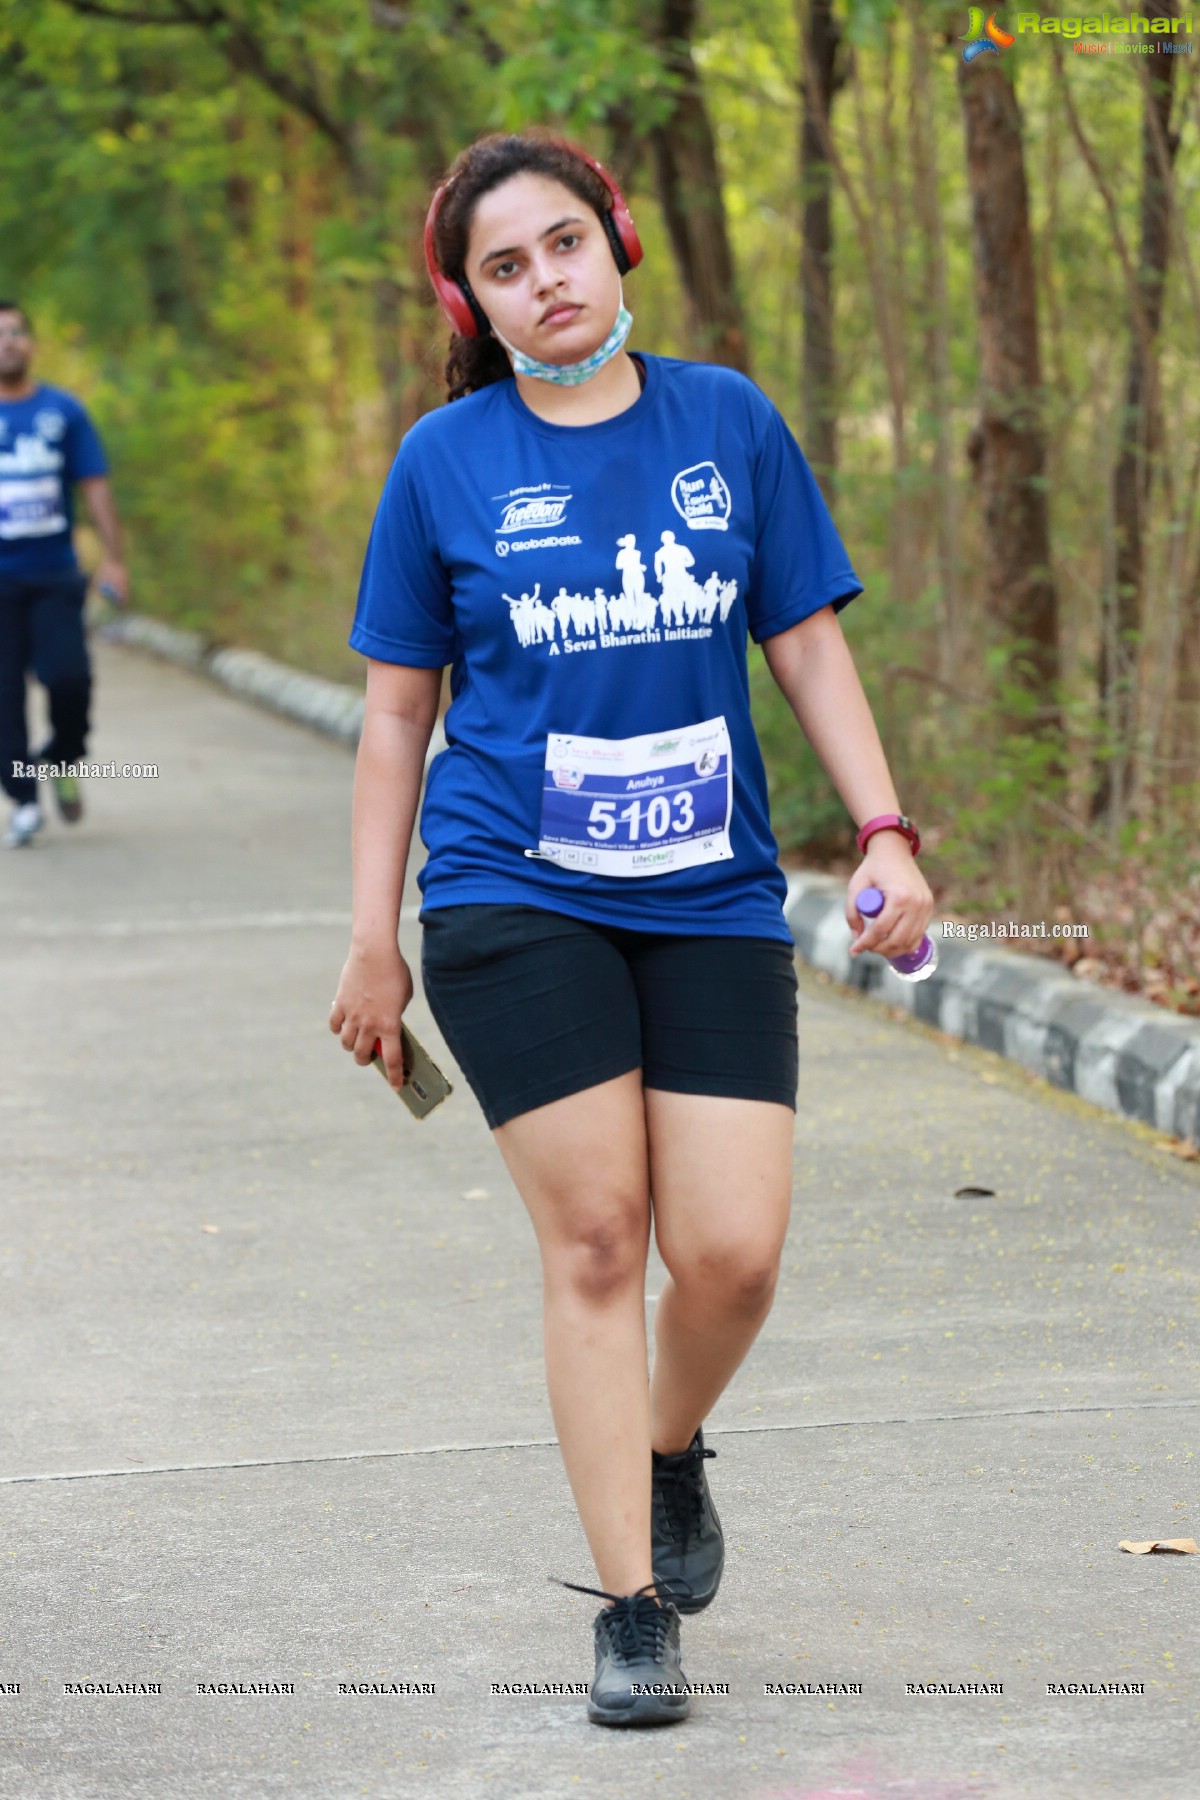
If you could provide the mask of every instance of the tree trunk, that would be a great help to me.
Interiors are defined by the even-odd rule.
[[[404,402],[407,374],[402,350],[403,296],[400,287],[389,274],[374,274],[369,283],[372,350],[383,412],[385,467],[390,464],[411,421]],[[378,160],[373,154],[364,121],[358,119],[350,131],[347,175],[358,217],[365,224],[373,224],[385,216],[384,176]]]
[[[683,84],[673,115],[651,132],[657,190],[683,286],[689,334],[701,358],[749,372],[748,346],[736,287],[715,139],[690,44],[696,28],[697,0],[664,0],[658,32],[665,64],[682,78]]]
[[[1200,766],[1200,565],[1192,583],[1181,602],[1182,616],[1179,643],[1179,660],[1172,728],[1167,741],[1174,777],[1188,783],[1191,790],[1191,816],[1195,820],[1200,809],[1200,784],[1196,783],[1195,772]]]
[[[1093,820],[1115,809],[1118,818],[1125,813],[1136,781],[1137,672],[1139,661],[1137,638],[1143,623],[1144,529],[1154,478],[1154,466],[1162,431],[1158,373],[1158,347],[1169,254],[1173,167],[1180,136],[1170,130],[1175,68],[1175,56],[1146,57],[1143,78],[1141,235],[1137,283],[1142,319],[1132,318],[1118,456],[1113,474],[1113,509],[1116,544],[1115,583],[1108,603],[1114,608],[1111,629],[1101,634],[1098,679],[1101,710],[1111,707],[1121,754],[1099,764],[1092,804]],[[1147,4],[1145,11],[1150,17],[1174,17],[1176,9],[1169,4]],[[1167,171],[1161,169],[1155,135],[1167,148]]]
[[[253,184],[241,165],[244,154],[242,146],[246,138],[246,115],[240,102],[241,96],[239,91],[239,106],[225,119],[224,136],[237,161],[229,168],[224,184],[226,211],[233,237],[245,241],[249,239],[254,226],[255,212],[255,192]]]
[[[962,635],[958,495],[952,454],[953,430],[949,351],[953,327],[948,296],[946,253],[938,186],[936,115],[930,91],[927,28],[918,0],[909,0],[912,83],[910,116],[915,202],[924,242],[924,322],[925,360],[935,423],[934,466],[936,492],[939,640],[938,675],[946,683],[962,671]]]
[[[804,99],[805,115],[817,135],[822,152],[850,208],[866,268],[866,284],[876,319],[889,402],[893,459],[893,513],[887,536],[889,559],[889,592],[893,599],[909,598],[908,528],[901,509],[909,504],[906,489],[906,379],[904,363],[904,320],[889,278],[886,246],[876,216],[878,201],[871,174],[871,146],[867,138],[863,90],[857,67],[853,71],[853,97],[856,108],[856,126],[866,170],[861,194],[836,146],[825,98],[816,79],[811,57],[801,55],[799,86]],[[802,10],[797,13],[802,37],[808,26]],[[890,37],[885,52],[891,55]]]
[[[1014,89],[997,58],[969,64],[957,61],[972,210],[974,268],[981,365],[981,409],[971,448],[983,494],[986,612],[1003,630],[1028,642],[1018,649],[1013,675],[1040,703],[1048,731],[1061,736],[1061,718],[1055,716],[1053,686],[1059,675],[1057,596],[1050,567],[1036,295],[1020,118]]]
[[[295,112],[281,112],[278,122],[281,151],[280,172],[283,198],[280,248],[285,274],[289,307],[297,315],[307,314],[310,307],[313,271],[312,206],[312,174],[308,152],[310,129]]]
[[[868,210],[872,233],[877,236],[874,267],[881,282],[880,309],[887,322],[885,336],[892,449],[892,496],[888,535],[889,594],[893,603],[906,604],[916,599],[915,540],[916,513],[909,487],[909,375],[907,298],[903,269],[901,196],[895,180],[896,157],[891,138],[892,67],[895,51],[893,25],[889,18],[871,49],[883,58],[883,104],[879,112],[879,156],[872,141],[874,121],[867,105],[870,83],[866,71],[866,54],[861,46],[853,52],[852,96],[866,188],[873,201]]]
[[[837,373],[833,310],[833,263],[832,174],[810,100],[803,105],[800,152],[803,211],[801,266],[801,297],[803,324],[802,396],[806,454],[830,508],[835,504],[838,458],[837,430],[838,418]],[[828,118],[845,74],[835,76],[835,58],[841,34],[829,0],[811,0],[806,27],[800,4],[801,54],[810,69],[805,91],[814,86]]]

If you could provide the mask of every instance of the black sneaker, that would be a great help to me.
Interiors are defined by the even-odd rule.
[[[720,1521],[712,1501],[703,1464],[718,1453],[705,1447],[700,1427],[686,1451],[665,1456],[652,1451],[652,1547],[654,1576],[682,1613],[694,1613],[709,1605],[716,1595],[723,1570],[724,1544]]]
[[[616,1602],[613,1606],[601,1609],[594,1620],[595,1672],[588,1699],[588,1717],[592,1722],[620,1726],[638,1726],[677,1722],[687,1717],[691,1705],[688,1685],[680,1663],[680,1615],[673,1603],[660,1604],[643,1588],[625,1597],[563,1581],[564,1586]]]

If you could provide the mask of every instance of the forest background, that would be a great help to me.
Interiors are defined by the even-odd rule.
[[[993,15],[1001,42],[964,58],[984,29],[981,8],[880,0],[431,0],[0,0],[0,285],[33,315],[41,376],[78,392],[99,423],[111,456],[139,610],[358,684],[363,663],[346,645],[364,546],[386,469],[407,426],[439,402],[448,336],[425,277],[419,237],[431,187],[460,147],[483,130],[554,124],[587,144],[622,180],[648,254],[628,285],[636,348],[728,363],[750,374],[783,411],[819,477],[866,592],[843,621],[907,811],[919,820],[940,917],[1087,923],[1089,938],[1015,943],[1177,1010],[1200,1013],[1200,280],[1188,238],[1200,175],[1200,49],[1182,4],[1144,5],[1130,35],[1016,31],[1016,12]],[[851,821],[752,647],[753,698],[784,857],[848,874],[856,864]]]

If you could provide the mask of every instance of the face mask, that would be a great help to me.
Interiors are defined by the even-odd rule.
[[[514,373],[528,375],[547,382],[562,385],[575,385],[587,380],[608,362],[624,345],[632,325],[632,316],[624,305],[619,283],[620,303],[614,326],[601,346],[588,357],[579,362],[566,364],[550,364],[528,356],[507,342],[493,325],[493,333],[512,356]]]

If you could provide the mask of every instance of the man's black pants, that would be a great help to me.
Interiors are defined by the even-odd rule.
[[[35,776],[14,776],[13,764],[33,761],[74,762],[84,757],[92,686],[83,614],[89,577],[82,572],[68,571],[38,580],[18,580],[0,576],[0,785],[17,805],[39,798],[39,784]],[[33,758],[29,752],[26,706],[26,674],[29,670],[47,690],[51,738]]]

